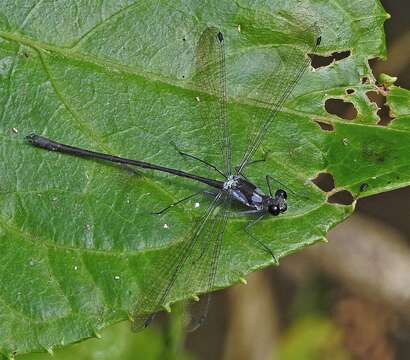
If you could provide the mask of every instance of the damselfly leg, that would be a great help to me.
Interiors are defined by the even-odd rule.
[[[197,192],[196,192],[185,197],[173,203],[158,211],[152,212],[153,215],[161,215],[165,213],[172,208],[199,195],[203,193],[204,193],[205,190],[201,190]]]
[[[179,154],[180,155],[184,157],[190,158],[198,161],[213,169],[214,170],[223,177],[226,178],[226,175],[215,166],[212,164],[198,157],[187,153],[180,150],[178,146],[174,143],[176,142],[171,141],[171,143]]]
[[[263,214],[255,220],[250,222],[245,226],[244,230],[249,237],[266,252],[271,256],[275,264],[278,265],[279,263],[275,255],[271,249],[264,242],[260,240],[250,232],[251,227],[252,227],[265,217],[266,214]]]
[[[270,175],[266,175],[266,181],[269,191],[270,195],[273,196],[272,191],[272,187],[271,183],[274,182],[280,185],[280,186],[288,191],[296,197],[307,199],[309,199],[309,197],[303,194],[298,193],[293,190],[288,186],[282,182],[275,178]]]

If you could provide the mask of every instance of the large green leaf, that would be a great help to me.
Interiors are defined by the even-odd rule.
[[[383,24],[387,16],[376,0],[342,3],[335,1],[290,1],[231,2],[209,1],[116,1],[111,2],[61,1],[49,2],[0,0],[0,112],[1,116],[0,221],[0,352],[5,355],[50,349],[93,336],[102,328],[126,318],[133,311],[136,299],[148,290],[141,284],[155,284],[160,270],[156,265],[172,251],[171,245],[181,242],[208,200],[201,200],[199,208],[194,207],[195,200],[160,217],[149,214],[192,192],[197,186],[185,180],[148,172],[138,176],[118,167],[34,149],[24,141],[24,136],[33,131],[67,143],[213,176],[205,167],[177,156],[170,139],[186,151],[211,161],[217,156],[212,139],[198,113],[198,101],[204,94],[194,83],[194,56],[200,34],[211,25],[225,33],[228,73],[229,111],[235,160],[246,146],[246,125],[254,113],[266,104],[246,98],[242,80],[256,76],[262,82],[264,72],[271,70],[278,43],[290,49],[299,45],[291,35],[300,24],[293,22],[303,13],[321,27],[322,41],[318,53],[328,55],[335,51],[351,50],[351,56],[327,66],[308,71],[276,120],[262,147],[269,151],[266,162],[256,164],[248,174],[254,182],[263,186],[265,174],[269,173],[305,197],[290,196],[288,212],[280,217],[259,222],[254,231],[280,257],[323,239],[328,230],[351,213],[354,207],[327,203],[327,195],[309,182],[320,172],[327,171],[334,176],[336,187],[351,190],[355,198],[403,186],[410,182],[409,151],[410,137],[408,121],[404,115],[389,127],[378,126],[377,109],[365,93],[378,90],[368,65],[368,58],[385,56]],[[257,247],[242,231],[247,219],[242,217],[230,219],[223,244],[215,287],[222,288],[240,280],[243,275],[272,263],[271,257]],[[354,120],[348,121],[326,113],[324,105],[327,98],[343,99],[354,103],[358,114]],[[408,93],[397,88],[389,99],[397,117],[408,112]],[[200,290],[193,282],[174,290],[171,301],[188,297]],[[313,120],[334,124],[334,131],[323,131]]]

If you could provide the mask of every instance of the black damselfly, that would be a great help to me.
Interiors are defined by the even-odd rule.
[[[161,266],[160,274],[154,283],[146,285],[146,292],[138,297],[133,310],[134,329],[148,326],[158,311],[169,306],[170,301],[176,300],[177,295],[173,294],[175,287],[183,288],[186,284],[193,285],[203,293],[213,290],[225,228],[231,213],[231,206],[237,204],[243,207],[242,215],[256,215],[256,219],[251,220],[245,228],[250,238],[271,255],[273,260],[277,262],[275,255],[263,242],[251,235],[248,229],[266,216],[276,216],[287,211],[287,193],[283,188],[273,192],[271,182],[273,178],[267,174],[266,179],[268,193],[264,192],[245,177],[243,170],[249,165],[279,111],[309,66],[310,60],[306,53],[313,53],[320,44],[321,39],[316,24],[302,29],[305,51],[290,44],[286,57],[282,57],[283,72],[273,72],[263,83],[259,90],[267,97],[268,89],[274,85],[275,92],[266,104],[261,105],[261,110],[256,117],[256,131],[249,134],[252,138],[237,167],[233,167],[231,141],[227,112],[227,89],[224,40],[223,33],[211,27],[203,32],[199,40],[197,50],[197,78],[204,81],[202,89],[215,99],[215,113],[209,112],[209,116],[218,124],[218,137],[221,146],[224,168],[220,169],[207,161],[178,150],[181,155],[198,161],[212,169],[217,174],[218,178],[205,177],[176,169],[88,150],[60,143],[36,134],[27,135],[28,142],[36,147],[67,154],[88,158],[98,159],[140,168],[160,171],[205,184],[211,189],[197,192],[155,213],[162,214],[171,208],[200,194],[211,196],[213,200],[192,228],[185,240],[170,250],[170,254],[165,261],[151,266]],[[209,295],[207,295],[201,317],[195,321],[199,324],[205,319],[209,304]]]

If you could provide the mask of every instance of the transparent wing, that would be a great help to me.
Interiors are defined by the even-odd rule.
[[[150,324],[158,312],[168,308],[170,300],[177,300],[177,294],[185,293],[191,289],[197,289],[198,293],[206,292],[212,287],[215,276],[223,232],[226,220],[221,221],[221,210],[220,206],[226,199],[226,194],[221,192],[216,196],[195,225],[186,240],[167,250],[168,254],[165,258],[155,261],[150,264],[153,273],[148,276],[150,282],[141,284],[141,295],[135,303],[132,318],[132,326],[134,331],[142,330]],[[191,295],[195,297],[196,293]]]
[[[187,331],[193,331],[203,324],[207,316],[211,299],[211,295],[210,291],[214,288],[215,280],[217,273],[223,237],[227,223],[229,210],[231,201],[231,197],[225,192],[222,197],[222,205],[221,211],[219,211],[212,226],[213,227],[212,236],[207,238],[206,245],[207,248],[202,252],[203,256],[203,260],[200,265],[201,273],[206,274],[203,278],[203,284],[202,286],[207,294],[204,297],[196,306],[191,306],[191,320]]]
[[[203,31],[199,39],[196,49],[196,71],[193,80],[196,86],[204,91],[204,95],[199,98],[199,105],[200,113],[203,123],[211,126],[211,130],[214,134],[210,138],[217,141],[223,157],[224,174],[228,175],[232,173],[231,164],[231,148],[228,119],[227,114],[227,97],[226,74],[225,51],[223,34],[213,27],[209,27]]]
[[[252,93],[257,99],[259,106],[259,110],[253,115],[254,129],[249,131],[250,137],[248,146],[237,168],[238,174],[250,162],[258,149],[262,141],[268,132],[272,123],[280,111],[282,107],[297,85],[310,64],[310,59],[307,53],[313,53],[319,45],[321,40],[319,27],[315,24],[305,25],[301,22],[299,27],[299,31],[293,34],[293,42],[288,45],[283,45],[277,49],[278,60],[273,70]]]

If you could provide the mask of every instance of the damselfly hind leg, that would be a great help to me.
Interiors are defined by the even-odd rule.
[[[175,143],[176,142],[171,141],[171,145],[173,145],[175,149],[181,156],[193,159],[198,161],[202,163],[211,168],[221,175],[222,177],[226,178],[226,175],[215,166],[212,164],[200,158],[182,151],[179,148]]]
[[[165,213],[172,208],[192,198],[201,194],[209,195],[210,196],[214,197],[217,195],[216,194],[210,191],[206,190],[201,190],[188,196],[173,203],[158,211],[154,212],[153,212],[150,214],[157,215],[161,215]]]

